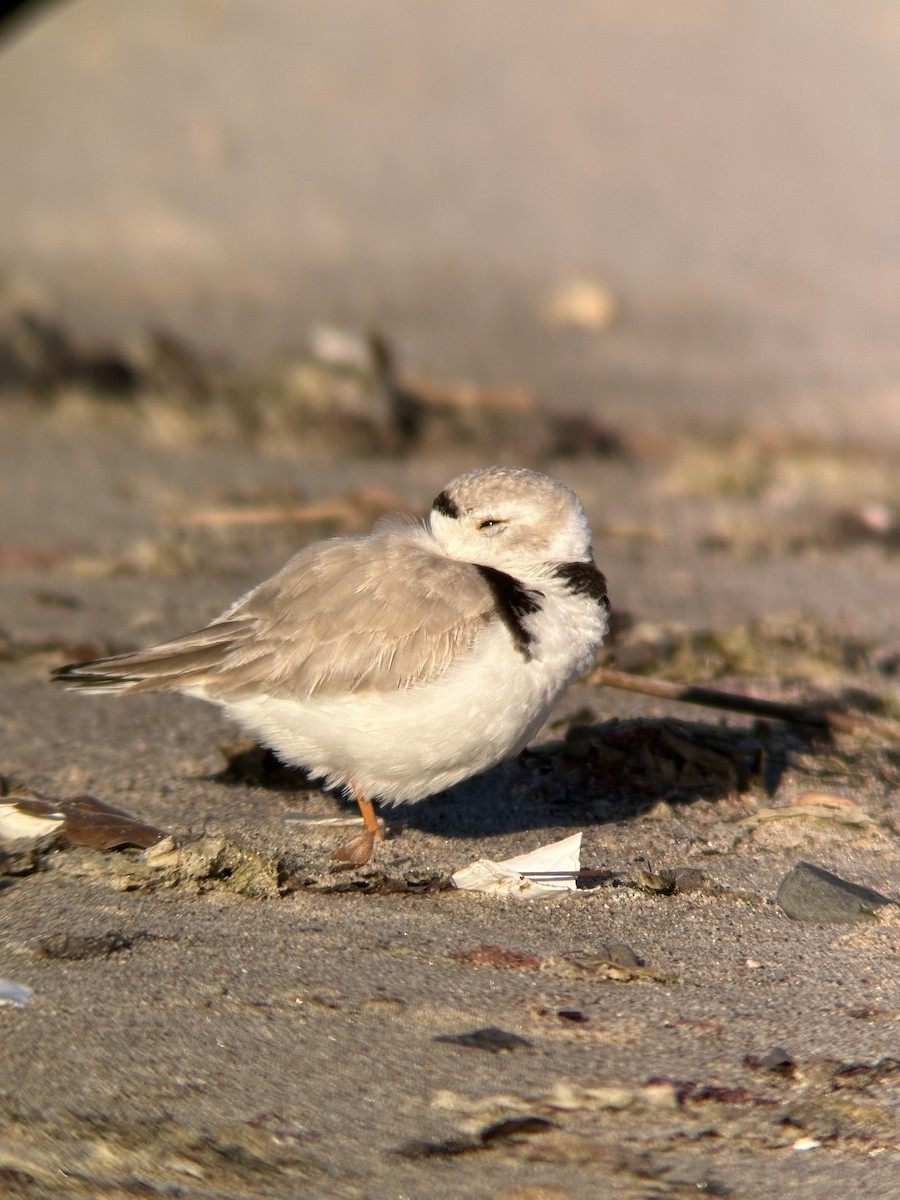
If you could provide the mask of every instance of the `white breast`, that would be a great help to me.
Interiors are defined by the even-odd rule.
[[[415,687],[389,692],[365,692],[323,701],[297,701],[265,695],[225,703],[228,714],[270,747],[287,763],[302,766],[331,785],[348,784],[368,796],[396,802],[420,799],[490,767],[523,747],[538,731],[567,685],[588,669],[607,629],[606,612],[590,599],[571,593],[560,579],[522,580],[545,594],[541,610],[525,619],[532,638],[529,657],[516,648],[508,629],[498,620],[488,624],[472,651],[459,659],[437,679]]]

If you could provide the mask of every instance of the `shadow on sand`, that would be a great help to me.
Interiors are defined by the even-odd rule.
[[[594,725],[570,725],[563,740],[541,744],[442,793],[410,805],[379,806],[386,821],[442,837],[475,838],[545,827],[585,826],[638,818],[663,800],[674,808],[701,800],[732,799],[752,789],[770,796],[775,792],[794,751],[827,747],[828,737],[819,731],[798,731],[773,723],[757,722],[752,729],[672,719],[614,720]],[[316,782],[301,770],[284,767],[271,752],[251,742],[229,753],[227,768],[212,778],[229,787],[253,786],[294,795],[316,789]],[[335,790],[335,804],[350,813],[356,805]]]

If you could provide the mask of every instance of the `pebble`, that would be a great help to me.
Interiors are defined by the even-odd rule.
[[[897,902],[870,889],[847,881],[822,868],[806,862],[799,862],[782,879],[776,895],[777,902],[788,917],[794,920],[821,923],[853,923],[872,918],[880,908]]]
[[[492,1053],[509,1052],[517,1049],[530,1047],[531,1043],[526,1039],[497,1027],[490,1026],[464,1033],[440,1035],[435,1037],[435,1041],[451,1043]]]

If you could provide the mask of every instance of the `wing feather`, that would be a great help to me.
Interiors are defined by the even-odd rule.
[[[330,698],[356,692],[397,690],[437,677],[459,656],[470,651],[487,623],[497,616],[491,590],[475,566],[441,556],[422,528],[380,527],[367,537],[334,539],[302,550],[268,581],[260,585],[205,628],[150,649],[59,669],[54,678],[85,690],[139,691],[160,689],[199,690],[210,699],[227,701],[258,692],[297,699]]]

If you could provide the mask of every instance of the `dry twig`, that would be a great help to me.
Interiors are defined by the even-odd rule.
[[[788,703],[723,691],[707,687],[680,684],[659,679],[645,677],[604,667],[597,667],[589,677],[588,682],[659,698],[729,711],[740,712],[795,724],[814,726],[842,733],[869,733],[900,740],[900,722],[867,714],[852,714],[829,711],[820,706]]]

